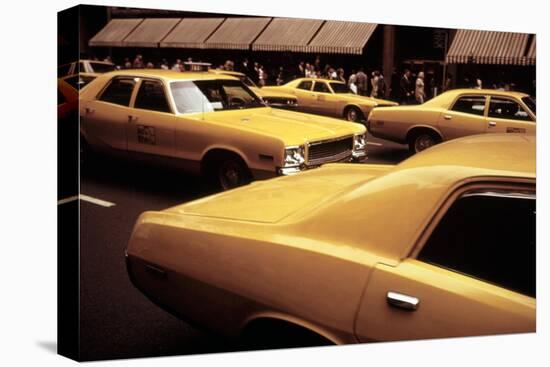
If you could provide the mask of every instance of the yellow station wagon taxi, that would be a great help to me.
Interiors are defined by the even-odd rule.
[[[289,82],[281,86],[265,87],[262,88],[263,93],[272,92],[283,92],[295,95],[298,101],[298,110],[303,112],[312,113],[348,119],[348,121],[357,122],[364,121],[373,107],[396,106],[397,103],[386,100],[357,95],[351,92],[347,85],[341,81],[320,79],[304,78],[300,78]]]
[[[464,89],[456,89],[444,93],[420,105],[394,107],[381,109],[375,108],[368,117],[367,128],[373,136],[409,145],[411,152],[419,152],[437,143],[463,136],[486,133],[536,133],[536,103],[529,95],[523,93],[492,90]]]
[[[365,127],[361,125],[290,111],[269,108],[247,87],[233,77],[208,73],[184,73],[171,71],[139,69],[114,72],[101,75],[80,92],[80,110],[82,145],[95,150],[176,166],[188,172],[202,174],[224,189],[232,188],[256,179],[295,173],[330,162],[363,160],[366,156]]]
[[[135,285],[155,303],[177,315],[229,337],[243,337],[262,347],[315,345],[534,332],[536,327],[535,272],[535,136],[512,134],[487,134],[458,139],[436,146],[397,165],[369,165],[331,164],[293,176],[268,180],[164,210],[143,213],[135,225],[126,254],[129,275]]]

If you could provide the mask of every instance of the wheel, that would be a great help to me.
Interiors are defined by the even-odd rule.
[[[222,160],[218,166],[217,173],[217,182],[220,188],[224,190],[229,190],[246,184],[251,181],[251,176],[247,167],[242,161],[235,158],[227,158]]]
[[[422,131],[413,135],[409,141],[409,150],[413,153],[418,153],[438,143],[440,139],[433,133],[428,131]]]
[[[354,107],[348,107],[345,111],[345,117],[347,121],[359,123],[363,120],[363,115],[361,111],[358,108]]]

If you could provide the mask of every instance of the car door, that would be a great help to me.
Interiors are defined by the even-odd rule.
[[[487,118],[488,124],[488,128],[487,132],[502,133],[529,133],[534,134],[536,131],[536,127],[535,118],[520,104],[512,98],[497,96],[490,96],[488,113]]]
[[[536,331],[535,268],[535,183],[527,187],[489,186],[466,190],[456,196],[442,213],[437,215],[411,256],[395,266],[382,264],[376,266],[368,282],[356,321],[356,334],[361,341],[379,340],[384,341],[532,332]]]
[[[81,122],[85,131],[89,143],[101,147],[105,146],[120,150],[127,151],[127,144],[126,129],[132,110],[129,106],[132,98],[137,79],[133,77],[114,77],[103,90],[96,99],[89,101],[83,101],[81,104]]]
[[[133,109],[129,112],[127,126],[128,150],[131,152],[146,153],[164,156],[174,156],[175,136],[175,116],[164,84],[161,80],[144,78],[140,80],[135,98],[133,104]]]
[[[313,112],[316,113],[326,115],[332,115],[331,102],[332,91],[329,88],[327,83],[323,81],[315,81],[313,88],[314,99],[313,102]]]
[[[487,107],[487,97],[483,95],[460,95],[449,108],[441,113],[438,120],[438,126],[443,135],[444,140],[448,140],[464,136],[484,133],[488,130],[485,116],[485,112]]]
[[[313,112],[313,105],[315,100],[314,95],[311,90],[313,86],[313,81],[309,80],[304,80],[298,84],[298,86],[294,89],[294,93],[298,101],[298,109],[303,112]]]

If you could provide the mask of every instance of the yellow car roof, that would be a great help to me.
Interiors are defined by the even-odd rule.
[[[227,75],[204,72],[195,72],[187,71],[183,72],[170,70],[156,69],[124,69],[126,70],[115,71],[103,74],[105,76],[110,78],[114,76],[129,76],[159,78],[167,81],[184,80],[209,80],[224,79],[233,80],[234,77]]]

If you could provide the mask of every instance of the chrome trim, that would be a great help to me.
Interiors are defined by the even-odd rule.
[[[418,308],[420,301],[418,298],[411,296],[391,291],[388,291],[386,296],[388,304],[392,306],[400,308],[405,310],[414,311]]]
[[[461,198],[472,197],[487,197],[508,198],[521,199],[536,200],[536,194],[529,192],[523,192],[501,191],[472,191],[461,196]]]
[[[315,146],[321,144],[337,141],[343,140],[347,139],[351,137],[352,139],[355,135],[356,134],[352,134],[350,135],[343,136],[341,137],[335,138],[319,141],[311,142],[307,143],[307,146]]]
[[[352,156],[352,151],[351,149],[338,154],[330,156],[307,161],[307,166],[313,166],[331,162],[339,161],[349,157],[350,159]]]

